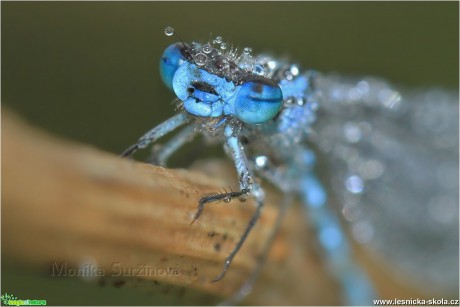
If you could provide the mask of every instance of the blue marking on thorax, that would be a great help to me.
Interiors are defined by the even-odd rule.
[[[309,83],[307,78],[305,75],[301,75],[291,80],[288,80],[284,79],[279,82],[279,86],[280,86],[283,93],[283,97],[286,98],[290,97],[297,98],[301,98],[305,96],[305,93],[309,86]]]
[[[290,98],[295,99],[293,103],[286,106],[282,112],[278,122],[279,122],[278,127],[279,131],[290,136],[297,141],[304,137],[305,134],[309,129],[311,125],[316,119],[316,111],[314,107],[314,103],[313,98],[310,93],[310,85],[308,77],[305,75],[301,75],[291,80],[281,80],[279,84],[282,90],[284,99],[288,99]],[[301,99],[303,104],[297,104],[297,99]]]

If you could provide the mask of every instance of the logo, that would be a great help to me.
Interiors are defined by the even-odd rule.
[[[11,294],[5,293],[6,294],[2,294],[0,298],[3,304],[9,306],[43,306],[47,305],[47,304],[46,300],[27,299],[25,300],[19,299],[15,296]]]

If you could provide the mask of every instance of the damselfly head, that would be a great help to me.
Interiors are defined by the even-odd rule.
[[[165,51],[160,61],[160,74],[165,85],[171,89],[182,102],[185,110],[194,116],[209,117],[233,116],[248,124],[258,124],[263,123],[274,118],[281,108],[283,99],[283,94],[279,85],[274,81],[265,75],[264,63],[259,63],[252,55],[252,49],[247,47],[240,54],[223,41],[222,37],[218,36],[211,42],[207,42],[203,44],[195,42],[188,44],[181,42],[170,45]],[[166,35],[173,32],[170,27],[165,30]]]

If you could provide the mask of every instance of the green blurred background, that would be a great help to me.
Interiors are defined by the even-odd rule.
[[[158,71],[158,63],[164,48],[179,38],[185,41],[205,40],[220,34],[227,41],[241,47],[251,46],[255,53],[268,52],[278,56],[288,56],[305,68],[312,68],[324,72],[339,72],[344,74],[381,76],[398,84],[418,87],[437,86],[458,89],[459,49],[458,2],[339,2],[89,2],[1,2],[1,79],[1,103],[15,110],[31,122],[63,137],[86,143],[118,154],[139,137],[144,131],[175,113],[171,103],[173,96],[161,82]],[[129,300],[121,301],[120,289],[103,290],[75,281],[56,282],[28,276],[27,270],[22,273],[10,267],[2,266],[2,291],[12,292],[17,296],[48,299],[52,304],[155,304],[155,300],[130,291]],[[174,26],[177,36],[165,37],[164,28],[169,25]],[[21,278],[26,278],[30,286],[25,288]],[[38,283],[41,287],[30,287]]]
[[[323,72],[338,72],[346,74],[382,76],[396,83],[411,86],[433,86],[458,87],[458,3],[448,2],[399,3],[395,2],[382,3],[252,2],[169,2],[70,2],[2,2],[2,103],[15,109],[32,122],[60,135],[118,153],[145,131],[174,113],[171,103],[173,96],[162,84],[158,71],[158,63],[164,49],[179,37],[185,41],[209,39],[211,33],[242,47],[251,46],[256,53],[268,51],[278,56],[288,56],[306,68],[313,68]],[[163,30],[169,24],[176,29],[177,36],[166,37]]]

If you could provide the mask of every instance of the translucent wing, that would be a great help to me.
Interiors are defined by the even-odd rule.
[[[439,288],[440,293],[458,293],[459,281],[459,173],[458,169],[459,107],[458,93],[441,90],[398,92],[381,80],[368,78],[356,80],[334,76],[319,76],[316,85],[321,93],[321,103],[310,138],[318,147],[327,164],[332,192],[341,207],[344,216],[351,224],[351,232],[356,240],[369,246],[411,280],[419,283],[421,287]]]

